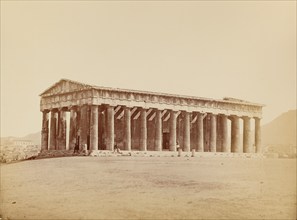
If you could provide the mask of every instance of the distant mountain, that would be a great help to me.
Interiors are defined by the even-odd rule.
[[[38,133],[32,133],[27,135],[23,137],[15,137],[11,136],[7,137],[1,137],[1,144],[4,145],[9,145],[14,144],[12,143],[16,140],[25,140],[32,141],[34,145],[40,145],[41,141],[41,132],[36,132]]]
[[[296,146],[296,118],[297,110],[291,110],[287,112],[282,114],[269,123],[265,125],[262,126],[262,143],[265,145],[277,145],[292,146]]]
[[[32,141],[34,145],[40,145],[41,143],[41,132],[36,132],[38,133],[32,133],[25,136],[21,138],[17,138],[19,139],[26,140],[30,140]]]

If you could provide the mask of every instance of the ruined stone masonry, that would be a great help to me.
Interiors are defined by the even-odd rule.
[[[43,92],[41,95],[40,109],[43,115],[42,120],[42,134],[41,147],[42,151],[53,150],[69,150],[73,151],[75,144],[79,144],[81,151],[86,144],[89,152],[95,152],[99,150],[106,150],[113,151],[115,144],[122,150],[131,151],[177,151],[177,145],[185,151],[189,152],[194,149],[199,152],[255,153],[261,153],[261,136],[260,123],[263,105],[231,98],[226,98],[219,100],[205,98],[140,91],[93,86],[65,79],[61,80]],[[243,120],[243,144],[240,144],[240,120]],[[255,128],[251,128],[251,120],[255,120]],[[231,123],[231,129],[228,129],[228,119]]]

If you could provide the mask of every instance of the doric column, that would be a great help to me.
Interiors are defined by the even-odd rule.
[[[98,149],[98,106],[96,105],[92,105],[91,108],[91,113],[90,118],[91,116],[90,123],[90,150],[93,151],[97,151]]]
[[[80,148],[81,150],[84,149],[84,145],[88,143],[88,131],[89,129],[88,124],[89,124],[88,120],[89,120],[88,116],[88,112],[89,106],[87,105],[82,105],[80,111]]]
[[[212,152],[216,152],[216,140],[217,136],[216,125],[216,115],[212,114],[211,113],[210,120],[210,151]]]
[[[58,124],[58,135],[59,133],[58,140],[58,149],[61,150],[66,150],[66,128],[67,124],[66,117],[66,111],[62,109],[59,111]]]
[[[251,153],[252,142],[251,139],[251,127],[250,118],[248,117],[243,117],[243,123],[244,121],[243,126],[243,152],[246,153]]]
[[[198,147],[197,151],[199,152],[203,152],[204,150],[204,138],[203,119],[205,118],[206,114],[198,113],[197,120],[197,128],[198,132],[197,130]]]
[[[103,113],[102,110],[103,110],[101,106],[99,106],[98,109],[98,149],[103,149],[103,141],[104,131],[105,129],[104,130],[105,125],[104,127],[105,122],[104,118],[105,118]]]
[[[47,110],[45,110],[41,113],[43,114],[42,121],[42,133],[41,144],[41,148],[42,152],[44,150],[48,150],[48,144],[49,128],[49,111]]]
[[[184,142],[183,147],[184,147],[184,151],[189,152],[190,150],[190,113],[188,112],[184,112],[184,140],[183,138]]]
[[[126,107],[124,107],[124,124],[125,122],[124,129],[125,129],[124,136],[125,134],[124,139],[124,149],[128,151],[131,151],[131,113],[130,108]]]
[[[75,121],[76,125],[76,142],[79,146],[79,150],[81,145],[80,137],[81,135],[80,136],[81,132],[81,108],[77,107],[76,110],[76,121],[75,119],[76,123]]]
[[[69,140],[69,150],[73,150],[75,146],[77,133],[77,114],[75,106],[74,108],[73,106],[70,110],[70,123]]]
[[[176,126],[176,112],[175,112],[172,110],[170,110],[169,132],[169,147],[170,151],[176,151],[176,129],[177,131]]]
[[[255,118],[255,139],[256,153],[260,153],[262,152],[261,141],[261,129],[260,120],[262,119],[258,118]]]
[[[239,117],[237,116],[232,116],[231,131],[231,151],[235,153],[239,153],[240,152],[239,148],[240,150],[240,132]]]
[[[87,126],[86,124],[87,130],[87,149],[90,150],[90,134],[91,120],[90,122],[91,118],[91,107],[92,106],[88,105],[87,114]]]
[[[107,132],[106,149],[109,150],[113,151],[114,149],[114,107],[112,106],[108,106],[106,110],[107,116],[106,126]]]
[[[222,128],[221,121],[221,115],[217,115],[216,118],[216,134],[217,132],[216,137],[216,152],[222,152],[222,131],[221,126]]]
[[[156,113],[155,124],[156,128],[155,126],[156,131],[155,136],[155,150],[158,151],[162,151],[162,114],[161,110],[158,110],[157,108]]]
[[[50,129],[50,150],[54,150],[56,149],[57,141],[57,124],[58,114],[56,110],[54,109],[55,110],[51,110],[51,114]]]
[[[230,147],[228,147],[228,119],[226,115],[222,115],[221,118],[221,126],[222,142],[222,152],[230,152]]]
[[[141,113],[140,118],[141,122],[140,133],[140,150],[142,151],[146,151],[147,149],[147,126],[146,113],[146,109],[141,109]]]
[[[210,144],[209,146],[210,140],[210,113],[207,113],[204,120],[203,125],[204,123],[204,151],[210,152]]]

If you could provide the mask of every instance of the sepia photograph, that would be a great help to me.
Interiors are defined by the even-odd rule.
[[[1,80],[0,213],[0,220],[66,220],[152,219],[161,220],[197,219],[297,220],[296,170],[296,133],[297,116],[296,95],[296,14],[297,0],[291,0],[235,0],[231,1],[177,0],[23,0],[0,0],[1,12]]]

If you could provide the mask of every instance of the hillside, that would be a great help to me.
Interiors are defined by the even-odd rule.
[[[265,125],[262,126],[262,143],[265,145],[277,145],[292,146],[296,146],[296,115],[297,111],[295,110],[291,110],[289,111],[284,113],[279,116],[269,123]]]
[[[34,145],[40,145],[41,139],[41,133],[39,132],[35,132],[37,133],[32,133],[27,135],[23,137],[15,137],[11,136],[7,137],[1,137],[1,145],[9,145],[13,144],[13,141],[18,140],[28,140],[32,141]]]
[[[39,145],[40,145],[41,139],[41,132],[36,132],[38,133],[32,133],[25,136],[19,139],[30,140],[34,143],[32,144]]]

